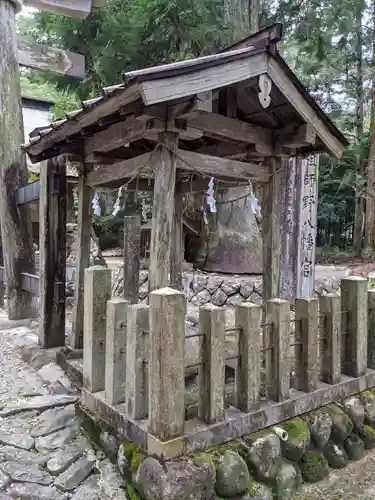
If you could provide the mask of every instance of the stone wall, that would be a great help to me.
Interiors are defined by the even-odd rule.
[[[212,273],[206,273],[199,271],[186,271],[183,276],[183,284],[186,296],[188,297],[188,302],[195,306],[201,306],[207,303],[211,303],[217,306],[235,306],[245,301],[250,301],[259,305],[262,303],[263,289],[262,280],[262,276],[255,276],[223,275]],[[316,295],[320,295],[339,291],[340,285],[340,278],[332,276],[331,278],[318,279],[315,283],[315,291]],[[121,295],[123,291],[123,267],[122,265],[113,270],[112,291],[113,295]],[[140,301],[146,301],[148,293],[148,271],[143,269],[140,273],[140,284],[139,297]]]
[[[361,460],[366,450],[375,449],[375,390],[371,389],[309,413],[209,450],[162,463],[154,457],[149,457],[141,450],[120,438],[101,423],[96,416],[90,415],[90,426],[94,437],[116,464],[126,481],[126,492],[132,500],[223,500],[231,499],[242,500],[273,500],[291,500],[304,483],[315,483],[329,476],[331,469],[341,469],[351,461]]]

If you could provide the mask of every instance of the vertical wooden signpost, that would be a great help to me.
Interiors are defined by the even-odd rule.
[[[319,159],[318,155],[312,155],[307,158],[302,159],[300,168],[297,173],[297,196],[299,211],[298,217],[297,262],[297,297],[311,297],[314,291],[317,226],[318,185],[318,176],[319,170],[318,163]]]

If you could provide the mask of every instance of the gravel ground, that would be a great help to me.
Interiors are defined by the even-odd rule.
[[[293,500],[366,500],[375,500],[375,450],[372,451],[367,452],[364,458],[358,462],[352,462],[346,467],[340,470],[335,470],[331,469],[329,478],[319,483],[304,486],[299,495],[295,496]]]

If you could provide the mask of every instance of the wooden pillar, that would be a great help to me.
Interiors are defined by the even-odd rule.
[[[83,165],[83,174],[79,177],[78,186],[78,224],[76,267],[75,282],[75,301],[73,313],[73,321],[71,342],[71,346],[75,349],[83,349],[84,300],[84,273],[86,268],[89,267],[90,261],[91,232],[92,230],[91,211],[92,189],[86,182],[85,178],[88,170],[87,165]]]
[[[40,178],[40,219],[39,224],[40,232],[39,236],[40,256],[39,272],[40,276],[40,344],[45,348],[65,346],[65,293],[66,271],[66,165],[64,157],[60,156],[47,161],[47,166],[41,169]]]
[[[127,334],[127,318],[129,301],[123,299],[119,297],[115,297],[107,302],[106,338],[105,355],[105,398],[111,405],[123,403],[125,398],[126,372],[126,356]]]
[[[368,293],[368,368],[375,369],[375,290],[369,290]]]
[[[84,294],[85,304],[84,327],[83,369],[83,383],[85,388],[92,392],[101,391],[105,389],[105,373],[106,339],[107,303],[111,298],[111,270],[103,266],[94,266],[85,270],[85,287]]]
[[[340,296],[333,294],[328,294],[319,298],[319,309],[324,321],[322,330],[323,332],[323,337],[320,342],[321,354],[321,375],[324,382],[334,385],[340,382],[341,378],[341,301]]]
[[[128,300],[133,304],[138,303],[139,289],[140,255],[141,233],[141,218],[139,214],[124,216],[124,277],[123,281],[124,285],[124,298]]]
[[[150,295],[150,336],[149,379],[150,383],[149,390],[149,431],[163,442],[183,434],[184,428],[185,406],[184,402],[185,388],[185,366],[184,362],[185,330],[186,299],[183,293],[167,287],[153,291]]]
[[[68,183],[67,184],[67,223],[73,223],[74,221],[74,192],[73,194],[74,189],[74,185],[70,182]]]
[[[183,250],[184,246],[183,241],[183,200],[181,194],[175,192],[175,199],[174,208],[175,208],[173,225],[172,240],[171,261],[170,278],[172,287],[178,290],[182,290],[183,257]]]
[[[32,232],[30,209],[26,204],[16,205],[16,190],[28,183],[28,173],[25,159],[25,155],[20,146],[24,141],[21,105],[20,78],[19,71],[15,13],[21,9],[22,2],[18,0],[0,0],[0,7],[0,176],[0,219],[4,256],[4,261],[7,278],[7,306],[9,319],[21,319],[30,317],[35,315],[34,300],[32,294],[22,289],[22,280],[21,273],[34,273],[34,262]]]
[[[344,374],[354,377],[359,377],[364,375],[367,370],[367,343],[368,333],[367,329],[368,319],[368,296],[368,280],[357,276],[350,276],[341,280],[341,293],[343,348],[342,368]]]
[[[266,307],[266,322],[271,324],[270,330],[265,348],[271,349],[272,356],[266,358],[267,394],[269,399],[280,402],[289,398],[290,388],[290,306],[289,302],[276,298],[267,302]]]
[[[281,185],[281,160],[278,158],[270,158],[269,179],[268,183],[264,185],[263,198],[262,228],[263,246],[263,298],[264,302],[271,299],[279,297],[281,241],[280,236],[280,207]]]
[[[259,406],[261,385],[260,382],[261,357],[261,307],[252,303],[244,303],[236,307],[235,312],[235,325],[241,329],[239,336],[239,354],[240,356],[238,368],[237,393],[237,398],[238,408],[244,412],[249,412]]]
[[[149,283],[149,292],[169,285],[170,281],[172,246],[173,225],[175,209],[175,191],[176,169],[177,160],[175,154],[178,144],[178,134],[171,132],[164,132],[159,134],[160,150],[157,154],[159,155],[160,161],[155,164],[154,196],[153,205],[150,256]]]
[[[224,399],[225,377],[225,309],[209,304],[200,308],[199,315],[200,334],[203,336],[202,341],[202,359],[203,365],[200,370],[199,395],[199,417],[209,424],[213,424],[224,419]]]
[[[295,350],[296,354],[296,366],[298,389],[307,393],[315,391],[320,378],[319,361],[319,339],[318,316],[318,300],[315,298],[298,298],[295,304],[295,318],[299,325],[296,331],[299,331],[300,338]]]

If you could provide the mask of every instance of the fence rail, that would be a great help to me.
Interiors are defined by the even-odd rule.
[[[132,422],[147,419],[148,433],[163,442],[180,438],[190,429],[185,406],[185,368],[197,367],[199,373],[198,422],[207,426],[228,422],[228,412],[238,411],[238,415],[262,414],[266,404],[273,417],[257,425],[258,429],[289,417],[288,413],[302,413],[325,402],[336,393],[329,388],[338,384],[337,390],[342,397],[352,390],[354,377],[362,387],[367,376],[375,380],[375,373],[368,370],[375,368],[375,292],[368,290],[367,280],[356,277],[342,279],[341,296],[330,294],[319,298],[297,299],[295,303],[295,317],[291,319],[291,304],[278,298],[267,302],[264,309],[252,303],[244,303],[235,307],[235,327],[225,328],[225,308],[207,305],[200,308],[198,333],[187,337],[197,337],[200,344],[198,359],[194,365],[188,365],[185,359],[185,326],[186,298],[182,292],[167,288],[151,292],[149,305],[133,304],[123,299],[108,300],[110,290],[92,293],[92,283],[110,283],[110,270],[91,268],[86,270],[85,293],[85,312],[89,319],[85,322],[83,377],[85,388],[93,393],[102,391],[101,404],[120,405]],[[234,408],[225,407],[225,364],[228,359],[238,359],[235,389]],[[226,351],[226,335],[237,336],[237,351],[229,356]],[[96,320],[97,315],[103,316],[106,308],[106,336]],[[225,441],[233,437],[229,432],[220,434],[220,440]],[[278,402],[283,418],[274,412]],[[296,392],[301,400],[295,405]],[[306,405],[302,404],[305,393]],[[201,441],[198,447],[206,446]]]

